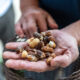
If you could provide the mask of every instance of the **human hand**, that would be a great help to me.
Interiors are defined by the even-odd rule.
[[[8,59],[5,64],[8,68],[12,68],[16,70],[24,70],[38,72],[42,72],[52,70],[56,68],[57,67],[52,67],[48,65],[47,65],[46,61],[42,61],[32,62],[26,60],[22,60],[20,57],[20,54],[16,54],[16,52],[6,51],[3,53],[3,57],[4,59]],[[6,43],[6,48],[9,49],[15,50],[18,46],[24,46],[27,44],[24,42],[12,42],[7,44]]]
[[[23,37],[25,34],[28,38],[31,37],[32,37],[33,33],[38,31],[39,29],[41,33],[42,32],[47,30],[47,26],[48,26],[53,29],[59,28],[58,27],[58,26],[55,21],[50,15],[50,14],[43,10],[43,9],[36,7],[30,7],[26,9],[26,11],[22,13],[22,15],[20,19],[16,24],[15,29],[17,34],[21,37]]]
[[[25,70],[38,72],[42,72],[46,71],[53,70],[59,67],[66,67],[72,63],[72,62],[76,60],[79,54],[77,44],[76,39],[70,35],[62,31],[58,30],[53,30],[49,32],[53,33],[52,34],[52,36],[54,36],[57,46],[55,50],[55,54],[58,55],[53,59],[51,60],[51,64],[52,65],[48,66],[45,61],[32,62],[25,60],[21,60],[19,54],[16,54],[16,52],[10,52],[8,51],[4,52],[3,57],[6,59],[8,59],[5,64],[7,64],[5,65],[9,68],[11,68],[19,70],[23,70],[23,69]],[[23,45],[27,45],[25,43],[17,42],[15,43],[8,43],[6,46],[7,49],[15,49],[19,46]]]
[[[55,39],[57,46],[54,53],[56,53],[57,56],[53,59],[52,58],[51,65],[51,66],[55,67],[54,66],[58,67],[56,66],[61,67],[67,67],[68,66],[78,58],[79,54],[77,40],[69,34],[68,33],[67,34],[65,30],[65,32],[62,30],[52,30],[51,32]]]

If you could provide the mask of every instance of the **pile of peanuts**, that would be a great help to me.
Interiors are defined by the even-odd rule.
[[[35,62],[41,60],[46,60],[47,64],[50,64],[50,62],[55,56],[56,58],[55,52],[54,54],[54,50],[56,47],[55,41],[53,37],[52,37],[50,32],[44,32],[38,33],[36,32],[34,33],[32,38],[26,40],[25,42],[27,42],[27,45],[23,47],[21,46],[18,47],[16,51],[17,51],[18,54],[20,54],[20,56],[22,59],[26,59],[30,61],[34,61]]]

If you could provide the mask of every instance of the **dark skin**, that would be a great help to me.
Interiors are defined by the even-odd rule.
[[[12,68],[17,70],[21,70],[26,69],[24,70],[39,72],[43,72],[56,69],[58,67],[66,67],[68,66],[77,59],[79,55],[78,46],[80,46],[80,36],[79,38],[80,34],[80,20],[76,22],[75,22],[72,24],[71,24],[64,28],[60,30],[53,30],[49,31],[51,32],[53,37],[54,37],[57,44],[57,46],[55,50],[55,54],[58,55],[53,59],[51,60],[50,65],[50,66],[47,65],[45,61],[31,62],[30,62],[26,60],[22,60],[18,57],[20,56],[14,52],[11,52],[7,51],[3,53],[3,58],[8,59],[5,64],[7,64],[5,65],[9,68]],[[26,45],[26,43],[16,43],[18,42],[14,43],[15,42],[6,44],[6,48],[9,49],[15,49],[20,45]]]
[[[15,28],[16,32],[20,37],[24,37],[25,36],[29,38],[30,37],[32,37],[33,33],[38,31],[38,28],[40,32],[46,31],[47,30],[47,26],[48,26],[53,29],[59,28],[58,27],[58,26],[55,21],[51,16],[49,13],[44,10],[40,8],[38,4],[40,2],[37,0],[21,0],[21,7],[20,5],[21,9],[22,15],[20,19],[16,24]]]

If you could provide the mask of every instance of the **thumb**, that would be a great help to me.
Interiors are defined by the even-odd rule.
[[[56,56],[62,55],[68,50],[65,48],[60,48],[62,47],[58,48],[60,47],[56,47],[54,51],[54,54],[55,52]]]
[[[52,66],[65,67],[66,67],[71,64],[72,60],[72,59],[71,55],[69,51],[65,51],[67,52],[63,54],[65,55],[60,55],[56,57],[53,59],[52,58],[51,65]]]
[[[21,37],[24,37],[24,35],[23,31],[21,27],[21,24],[19,22],[15,24],[15,28],[16,34],[17,34]]]
[[[56,20],[52,20],[54,19],[49,15],[48,14],[47,21],[50,28],[57,29],[58,27],[58,26],[55,21]]]

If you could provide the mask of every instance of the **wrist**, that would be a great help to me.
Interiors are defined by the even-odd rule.
[[[28,6],[27,8],[21,9],[21,12],[24,13],[29,10],[33,10],[39,8],[38,6]]]
[[[31,6],[22,11],[22,16],[26,17],[26,15],[32,14],[36,13],[34,12],[40,9],[39,7]]]
[[[79,47],[80,45],[80,31],[78,31],[80,27],[80,20],[76,22],[72,24],[71,24],[68,26],[60,30],[64,32],[65,32],[75,38],[78,44]]]
[[[34,8],[39,7],[39,1],[37,0],[23,0],[25,1],[21,0],[21,4],[20,7],[22,12],[24,12],[28,9],[31,8],[33,8],[36,7]]]

